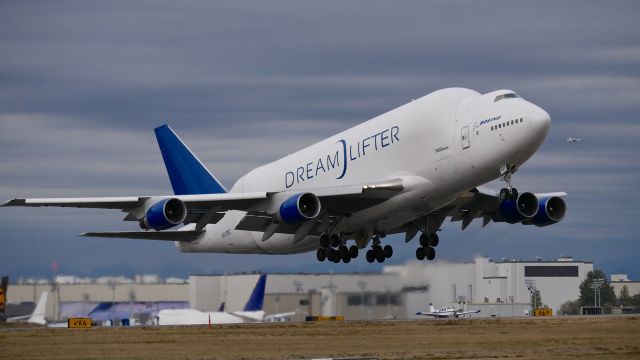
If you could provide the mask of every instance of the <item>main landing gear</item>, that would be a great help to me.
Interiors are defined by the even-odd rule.
[[[366,259],[369,263],[373,263],[375,261],[381,263],[385,261],[385,259],[390,258],[393,254],[393,248],[389,245],[385,245],[383,248],[380,244],[380,236],[375,234],[373,241],[372,248],[366,252]]]
[[[437,234],[428,234],[424,233],[420,235],[420,244],[421,246],[416,249],[416,258],[419,260],[423,260],[426,258],[429,260],[434,260],[436,253],[434,248],[439,244],[439,238]]]
[[[347,247],[342,239],[338,235],[334,234],[330,236],[322,234],[320,238],[320,243],[321,247],[317,250],[317,257],[318,261],[323,262],[325,259],[332,262],[337,263],[341,262],[348,263],[353,259],[358,257],[358,247],[354,245]]]
[[[356,245],[346,246],[344,240],[339,236],[335,234],[329,236],[323,233],[320,238],[320,248],[318,249],[316,254],[318,261],[322,262],[326,260],[336,263],[343,262],[348,263],[353,259],[357,258],[359,250]],[[373,263],[375,261],[382,263],[393,255],[393,248],[389,245],[381,246],[380,241],[381,236],[376,234],[373,238],[371,249],[367,250],[366,255],[366,259],[369,263]]]

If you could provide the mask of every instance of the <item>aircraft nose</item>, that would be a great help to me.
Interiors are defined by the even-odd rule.
[[[547,112],[538,106],[534,106],[534,109],[529,113],[530,119],[530,125],[535,131],[546,135],[550,127],[550,120],[551,122],[550,116]]]

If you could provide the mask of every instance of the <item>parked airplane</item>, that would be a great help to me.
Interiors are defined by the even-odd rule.
[[[570,143],[576,143],[582,140],[580,138],[576,138],[570,137],[566,139],[565,142]]]
[[[43,325],[47,324],[45,317],[48,298],[48,292],[44,291],[41,295],[32,314],[7,318],[6,322],[24,322],[36,324]]]
[[[462,309],[458,309],[446,307],[443,307],[439,309],[435,309],[431,302],[429,305],[429,313],[417,312],[416,315],[421,315],[434,317],[439,318],[446,318],[453,317],[457,318],[469,314],[476,313],[480,313],[480,309],[469,310],[471,311],[465,311]]]
[[[240,178],[228,192],[166,124],[154,129],[175,195],[121,197],[13,199],[2,206],[47,206],[118,209],[127,213],[124,221],[137,221],[145,231],[89,232],[82,236],[174,241],[181,252],[288,254],[317,250],[318,261],[349,262],[371,243],[365,260],[382,262],[394,254],[391,245],[382,246],[383,237],[390,234],[404,233],[406,243],[421,232],[416,258],[433,260],[439,239],[437,232],[447,217],[462,222],[463,230],[476,218],[482,218],[484,227],[491,221],[546,226],[562,221],[566,211],[563,192],[538,194],[519,192],[512,186],[511,177],[537,150],[544,140],[550,127],[550,118],[547,112],[508,89],[483,94],[463,88],[450,88],[434,92],[269,164],[256,168]],[[508,186],[498,192],[478,186],[498,178],[504,180]],[[178,230],[167,230],[182,224]],[[352,239],[356,245],[347,246]]]
[[[215,312],[204,312],[194,309],[169,309],[161,310],[157,316],[158,325],[183,325],[210,324],[226,324],[251,322],[274,321],[283,317],[292,316],[296,313],[289,313],[277,314],[266,316],[263,310],[263,306],[266,282],[266,275],[262,274],[259,278],[247,302],[242,311],[232,312],[224,312],[224,301],[221,305],[219,311]]]

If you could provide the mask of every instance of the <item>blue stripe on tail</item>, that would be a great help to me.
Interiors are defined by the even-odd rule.
[[[252,293],[243,310],[244,311],[258,311],[262,310],[264,298],[266,281],[266,274],[262,274],[259,278],[257,283]]]
[[[168,125],[165,124],[155,129],[156,138],[162,154],[167,172],[175,195],[207,194],[226,193],[225,189],[222,185],[207,169],[179,138]]]

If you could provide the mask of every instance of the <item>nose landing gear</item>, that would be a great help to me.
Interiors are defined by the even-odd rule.
[[[507,182],[507,187],[500,190],[499,197],[500,201],[511,200],[516,201],[518,197],[518,193],[517,189],[513,187],[511,183],[512,175],[517,169],[515,165],[508,165],[501,168],[501,172],[503,175],[501,180]]]

